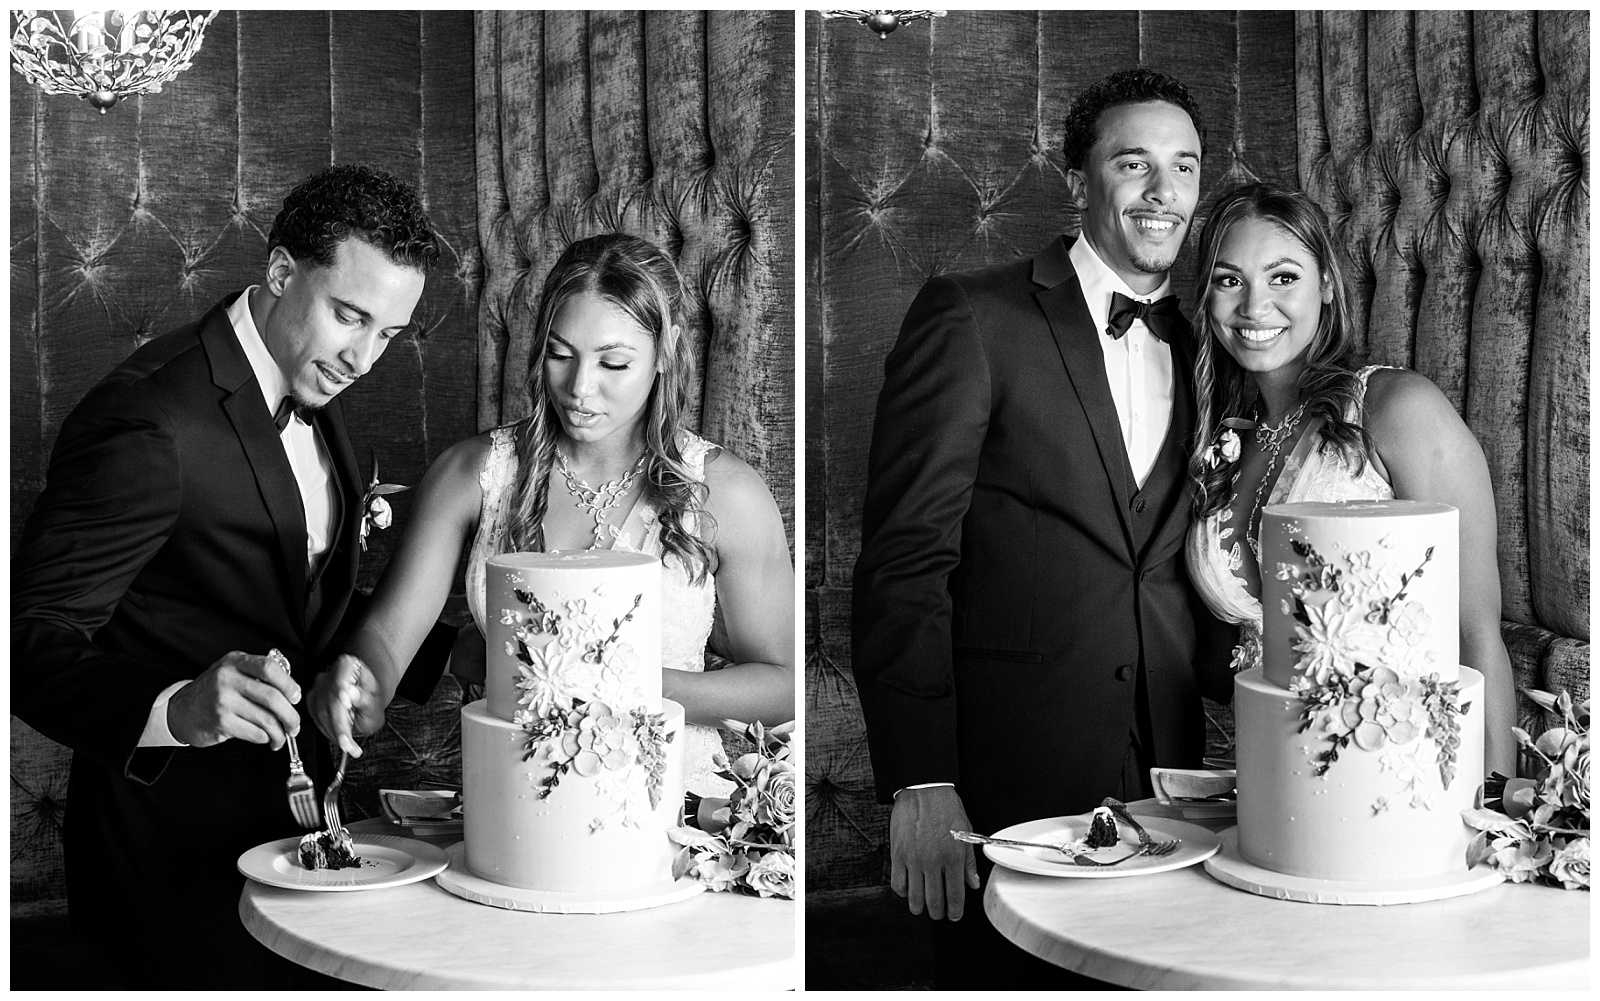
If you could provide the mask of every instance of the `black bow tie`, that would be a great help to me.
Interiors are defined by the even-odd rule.
[[[274,421],[280,436],[287,426],[291,417],[298,417],[302,424],[310,425],[315,415],[315,409],[310,407],[297,407],[294,403],[292,397],[285,396],[281,401],[274,415]]]
[[[1142,320],[1154,336],[1166,343],[1171,343],[1171,337],[1182,317],[1177,295],[1170,295],[1150,303],[1145,303],[1130,298],[1118,292],[1113,292],[1108,325],[1105,332],[1113,339],[1119,339],[1124,336],[1134,320]]]

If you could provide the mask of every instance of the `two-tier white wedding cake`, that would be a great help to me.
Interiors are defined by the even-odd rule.
[[[1231,866],[1225,857],[1209,868],[1226,882],[1273,895],[1324,902],[1387,903],[1467,892],[1466,848],[1471,832],[1461,819],[1483,779],[1483,676],[1459,663],[1458,513],[1444,504],[1386,500],[1274,505],[1264,509],[1261,529],[1262,665],[1236,676],[1235,701],[1238,807],[1237,854],[1245,866],[1260,870],[1241,883],[1217,871]],[[1404,887],[1423,888],[1407,897]]]
[[[521,909],[582,912],[621,910],[679,899],[699,888],[689,880],[674,886],[671,870],[675,847],[665,832],[677,823],[684,797],[683,708],[661,696],[661,563],[655,557],[620,551],[503,554],[488,559],[486,571],[487,647],[486,698],[462,709],[464,867],[439,877],[445,888],[485,902]],[[483,881],[515,892],[468,885],[465,893],[459,885]]]

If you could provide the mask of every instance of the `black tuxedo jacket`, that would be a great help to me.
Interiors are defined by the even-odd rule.
[[[1084,812],[1118,790],[1141,678],[1147,687],[1153,758],[1158,765],[1198,767],[1203,749],[1202,693],[1226,701],[1230,678],[1203,676],[1196,663],[1216,664],[1213,648],[1229,639],[1199,603],[1187,580],[1182,549],[1190,515],[1185,459],[1193,428],[1192,337],[1173,338],[1175,404],[1160,458],[1143,488],[1133,479],[1093,322],[1062,238],[1034,259],[933,279],[918,293],[887,361],[871,448],[862,548],[854,579],[853,658],[880,801],[909,784],[955,782],[974,825],[985,832],[1028,819]],[[1208,651],[1197,659],[1198,616],[1209,635]]]
[[[314,418],[332,461],[341,499],[337,530],[315,581],[307,572],[305,518],[297,484],[261,390],[225,312],[232,296],[195,323],[144,344],[85,396],[60,428],[45,486],[28,521],[12,567],[12,712],[74,753],[66,827],[69,900],[74,923],[96,938],[136,939],[153,927],[237,923],[237,855],[254,845],[300,832],[286,808],[287,753],[237,740],[209,748],[136,748],[151,706],[163,687],[195,677],[232,649],[261,655],[274,646],[284,651],[305,694],[343,617],[356,580],[362,483],[338,399]],[[413,699],[432,689],[444,660],[435,656],[407,691]],[[314,730],[301,702],[303,754]]]

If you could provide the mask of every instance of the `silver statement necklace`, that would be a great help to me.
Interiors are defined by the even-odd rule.
[[[593,542],[588,549],[602,549],[602,542],[614,543],[619,534],[618,529],[606,523],[606,517],[629,491],[644,468],[648,452],[643,452],[626,474],[593,488],[573,474],[561,449],[555,450],[558,467],[564,478],[567,487],[580,509],[589,514],[595,521]]]
[[[1258,563],[1260,558],[1258,535],[1262,508],[1266,489],[1278,464],[1283,447],[1292,436],[1305,411],[1305,403],[1302,403],[1275,427],[1259,421],[1254,432],[1255,442],[1268,456],[1268,464],[1255,490],[1253,506],[1246,527],[1246,538]]]

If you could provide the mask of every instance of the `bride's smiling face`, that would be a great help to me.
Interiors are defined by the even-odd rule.
[[[546,387],[567,436],[586,443],[603,440],[618,432],[632,433],[642,420],[657,372],[656,339],[620,308],[600,296],[585,292],[569,297],[553,316],[543,362]]]
[[[1318,329],[1323,306],[1332,301],[1333,291],[1309,249],[1286,229],[1269,219],[1249,218],[1231,227],[1221,244],[1210,277],[1211,289],[1207,306],[1215,337],[1242,368],[1253,373],[1266,373],[1301,364]]]

